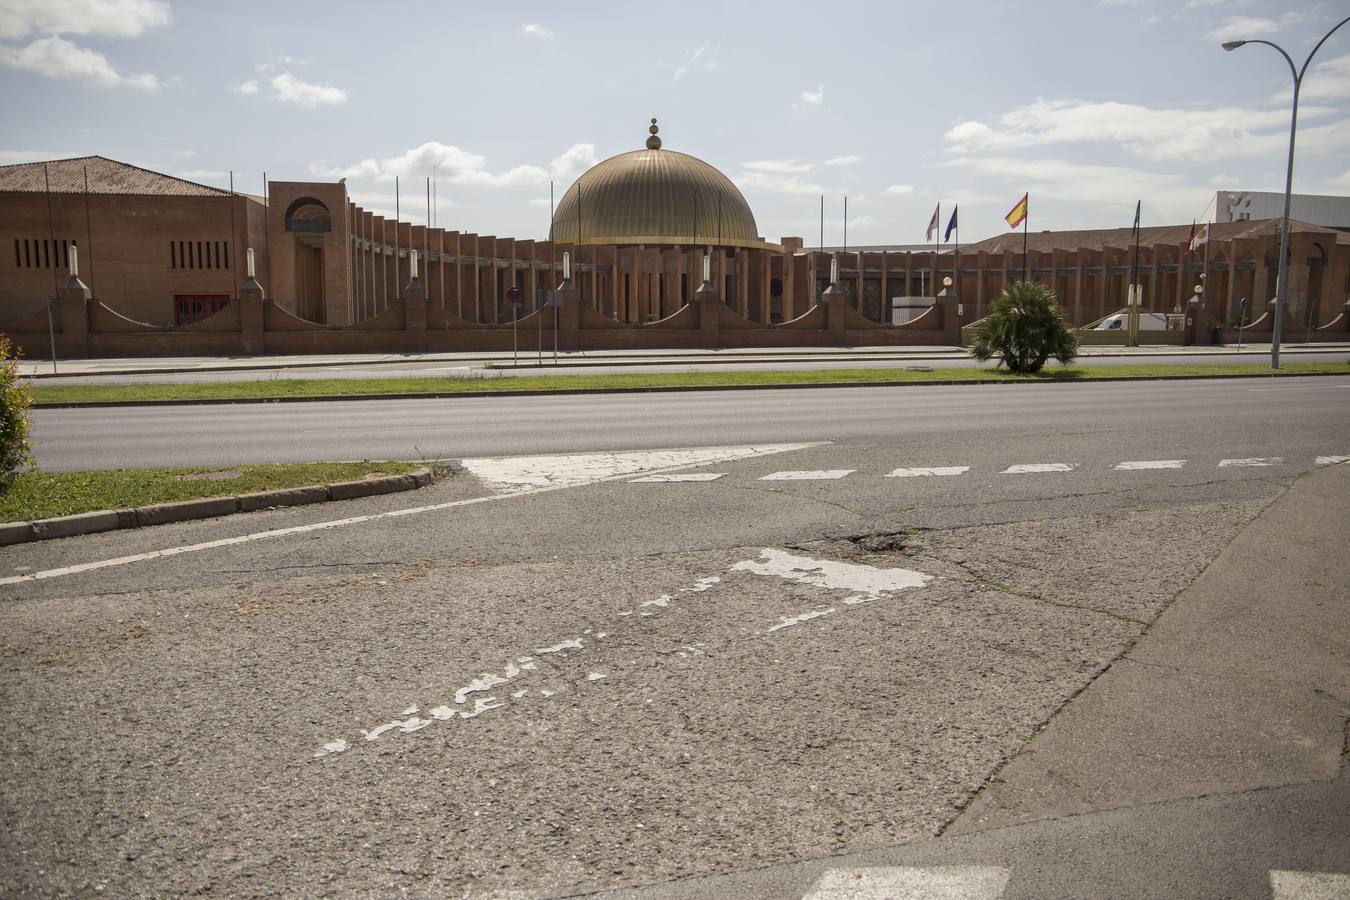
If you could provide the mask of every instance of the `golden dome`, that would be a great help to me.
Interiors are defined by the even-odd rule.
[[[561,198],[553,218],[552,237],[556,242],[589,245],[705,245],[760,248],[771,246],[759,238],[754,216],[743,195],[730,179],[708,163],[680,152],[662,149],[654,118],[645,149],[624,153],[599,163],[580,176]]]

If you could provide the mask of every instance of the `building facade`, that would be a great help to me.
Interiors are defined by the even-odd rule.
[[[799,237],[764,241],[749,205],[733,183],[708,163],[663,147],[654,120],[645,147],[602,161],[577,179],[557,204],[550,240],[516,239],[393,221],[354,204],[343,182],[269,182],[266,200],[201,185],[98,157],[0,167],[0,239],[10,245],[0,257],[0,331],[34,333],[68,274],[71,247],[78,249],[80,278],[104,313],[127,320],[123,328],[196,329],[225,326],[202,324],[240,295],[246,250],[253,250],[256,283],[272,309],[295,320],[287,329],[378,329],[403,303],[417,257],[419,290],[440,330],[499,328],[542,307],[566,274],[580,304],[599,322],[659,330],[706,288],[746,327],[787,327],[816,310],[836,265],[839,292],[858,322],[889,325],[898,305],[928,304],[949,278],[963,324],[979,319],[1006,284],[1024,277],[1053,287],[1070,322],[1083,327],[1124,308],[1129,283],[1141,283],[1146,311],[1178,311],[1199,287],[1215,321],[1255,320],[1275,293],[1279,220],[1257,219],[1213,223],[1197,242],[1189,225],[1142,228],[1137,249],[1129,229],[1030,234],[1024,259],[1021,235],[1012,233],[954,250],[877,247],[807,249]],[[1289,315],[1310,332],[1341,315],[1350,296],[1350,233],[1296,221],[1291,223]],[[165,353],[177,346],[168,337],[155,343]],[[633,346],[654,346],[658,338],[643,336]],[[513,286],[524,303],[511,304]]]

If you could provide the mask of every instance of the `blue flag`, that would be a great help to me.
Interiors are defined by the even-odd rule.
[[[944,243],[949,240],[953,230],[957,228],[959,205],[954,206],[952,214],[946,227],[943,239]]]

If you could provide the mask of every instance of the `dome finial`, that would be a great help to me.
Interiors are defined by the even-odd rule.
[[[656,118],[651,118],[651,125],[649,129],[650,135],[646,141],[646,145],[647,149],[656,150],[661,148],[662,144],[661,140],[658,135],[659,130]]]

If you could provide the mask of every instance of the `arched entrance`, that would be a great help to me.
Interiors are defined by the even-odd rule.
[[[331,213],[322,201],[312,197],[300,197],[290,204],[285,213],[285,230],[293,234],[296,290],[295,302],[298,314],[312,321],[325,322],[324,235],[332,231]]]

